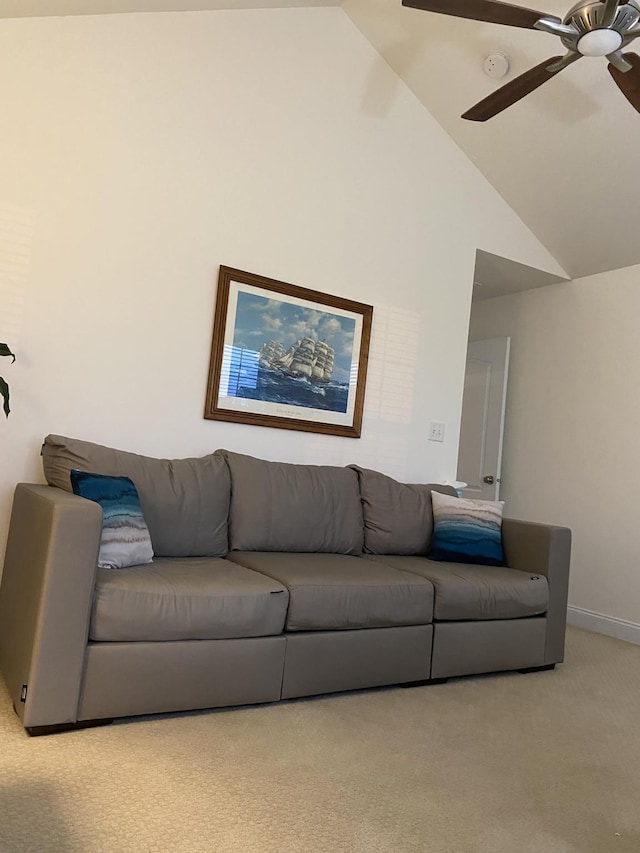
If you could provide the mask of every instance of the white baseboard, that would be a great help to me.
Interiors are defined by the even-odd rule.
[[[567,619],[568,624],[586,630],[602,634],[632,643],[640,645],[640,624],[628,621],[569,605]]]

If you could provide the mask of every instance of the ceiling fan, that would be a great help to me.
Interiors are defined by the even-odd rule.
[[[401,0],[404,6],[448,15],[510,26],[540,30],[558,36],[567,50],[565,56],[554,56],[527,71],[500,88],[464,113],[462,118],[474,121],[485,121],[512,105],[583,56],[596,57],[606,56],[610,73],[620,90],[636,110],[640,113],[640,56],[633,52],[623,53],[622,49],[640,35],[640,0],[582,0],[570,9],[563,20],[553,15],[495,0]]]

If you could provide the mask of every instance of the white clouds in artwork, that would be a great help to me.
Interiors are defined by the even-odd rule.
[[[243,293],[243,310],[261,312],[267,312],[273,310],[277,311],[281,303],[280,301]]]
[[[295,339],[305,337],[310,337],[314,339],[318,338],[317,332],[312,327],[308,327],[304,320],[294,318],[283,331],[285,331],[287,336]]]
[[[262,328],[267,331],[279,331],[282,326],[282,321],[277,317],[272,316],[269,314],[265,313],[262,318]]]
[[[338,335],[343,331],[341,322],[334,316],[327,315],[319,325],[321,331],[324,336],[331,337]]]
[[[326,341],[335,349],[335,373],[347,380],[351,366],[355,328],[355,319],[306,307],[277,299],[267,298],[239,291],[237,299],[233,342],[235,346],[256,350],[266,341],[273,340],[287,348],[303,337]]]

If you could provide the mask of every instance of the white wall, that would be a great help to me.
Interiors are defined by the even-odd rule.
[[[0,364],[12,388],[13,410],[9,421],[0,423],[0,547],[4,538],[14,483],[41,478],[38,454],[43,436],[52,431],[159,456],[198,455],[222,446],[274,459],[341,464],[356,461],[402,478],[436,480],[454,476],[473,265],[476,246],[560,274],[559,267],[338,8],[8,20],[0,21],[0,76],[3,94],[0,173],[0,336],[19,352],[17,365]],[[220,263],[375,305],[372,344],[362,439],[355,440],[205,421],[203,416],[217,272]],[[446,421],[446,440],[443,445],[426,442],[425,421]]]
[[[640,481],[640,353],[638,346],[638,318],[640,314],[640,265],[531,291],[476,303],[472,311],[471,338],[512,335],[501,497],[507,501],[508,515],[566,525],[574,531],[570,588],[571,619],[574,623],[640,643],[640,576],[638,492]]]

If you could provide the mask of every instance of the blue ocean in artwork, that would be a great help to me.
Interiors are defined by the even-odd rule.
[[[233,347],[230,360],[227,393],[231,396],[274,403],[341,413],[346,413],[347,409],[349,388],[348,384],[330,381],[321,384],[302,377],[292,377],[279,370],[260,366],[258,352]]]
[[[343,413],[347,411],[348,394],[349,386],[330,382],[320,386],[316,385],[304,378],[294,378],[281,374],[274,370],[259,368],[255,387],[241,386],[238,390],[237,396],[269,402]]]

